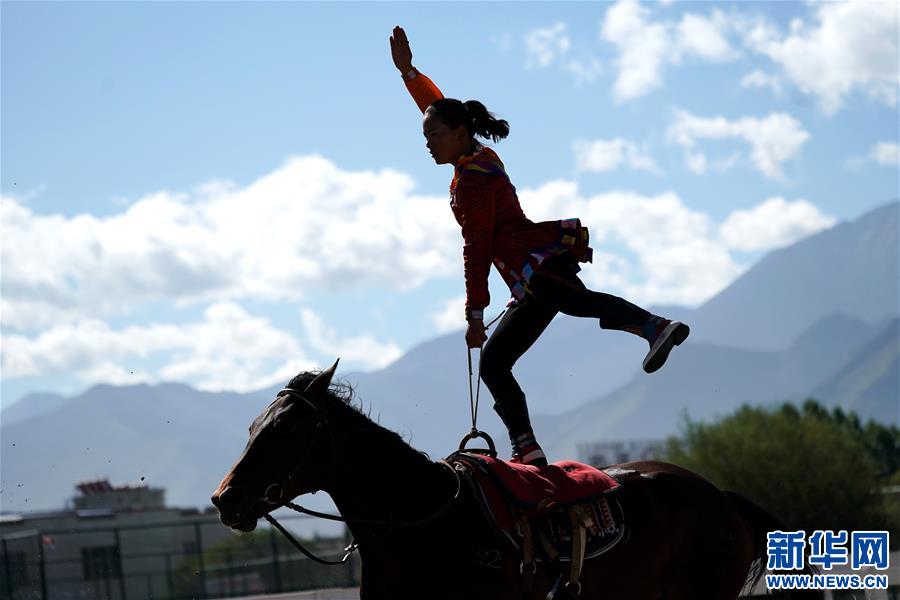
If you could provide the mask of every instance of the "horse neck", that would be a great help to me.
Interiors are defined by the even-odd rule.
[[[340,513],[347,519],[400,520],[411,520],[420,518],[432,508],[444,503],[454,492],[449,471],[443,466],[430,460],[404,442],[395,434],[374,423],[364,416],[357,414],[348,419],[347,427],[335,445],[331,481],[324,489],[333,499]]]

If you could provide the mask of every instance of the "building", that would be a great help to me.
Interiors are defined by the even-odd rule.
[[[165,507],[164,490],[140,486],[113,486],[106,480],[77,483],[71,508],[58,511],[0,515],[0,536],[2,543],[0,598],[15,600],[22,598],[170,598],[174,582],[185,569],[203,559],[201,550],[233,535],[221,524],[214,509],[204,511]],[[198,579],[196,587],[203,590],[205,582]]]
[[[73,499],[75,510],[103,509],[137,511],[155,509],[162,509],[165,505],[165,491],[161,488],[150,488],[146,485],[140,486],[123,485],[114,487],[105,479],[93,481],[87,481],[76,484],[76,489],[81,493]]]
[[[630,441],[621,441],[578,443],[576,448],[579,461],[598,467],[605,467],[610,465],[641,460],[650,460],[656,458],[663,449],[663,442],[655,440],[634,440]]]

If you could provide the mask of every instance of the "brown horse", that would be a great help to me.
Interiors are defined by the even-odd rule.
[[[501,600],[544,599],[559,575],[549,563],[539,562],[528,592],[523,587],[519,555],[485,519],[472,494],[445,463],[431,460],[349,404],[349,395],[331,383],[336,364],[320,374],[300,373],[252,423],[247,447],[211,497],[225,525],[243,531],[254,530],[258,519],[301,494],[322,490],[330,495],[357,541],[362,563],[361,598],[366,600],[481,599]],[[621,487],[616,492],[627,522],[627,536],[609,552],[584,562],[581,599],[734,599],[746,583],[757,575],[766,546],[766,531],[780,528],[775,519],[742,497],[721,491],[700,476],[674,465],[658,462],[633,462],[609,473],[631,471],[627,476],[616,475]]]

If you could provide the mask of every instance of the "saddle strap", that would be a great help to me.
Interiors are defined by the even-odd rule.
[[[558,563],[559,559],[559,553],[556,548],[550,540],[543,527],[538,528],[537,534],[545,553],[552,563]]]
[[[570,594],[574,597],[579,597],[581,589],[580,579],[585,555],[587,518],[581,505],[577,505],[569,508],[569,513],[572,524],[572,539],[573,547],[568,580],[566,586]]]
[[[533,530],[527,518],[520,518],[519,523],[522,535],[522,553],[523,559],[520,568],[523,578],[523,590],[525,597],[530,596],[533,586],[533,579],[536,572],[536,566],[534,548]]]

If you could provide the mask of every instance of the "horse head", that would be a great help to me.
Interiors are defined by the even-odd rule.
[[[299,495],[322,489],[328,479],[329,461],[322,453],[322,449],[331,449],[324,443],[327,439],[328,417],[324,406],[330,395],[329,389],[338,361],[320,374],[301,373],[255,418],[249,428],[249,439],[241,455],[213,493],[211,500],[218,510],[223,524],[242,531],[252,531],[260,518]],[[304,383],[303,390],[295,387]]]

